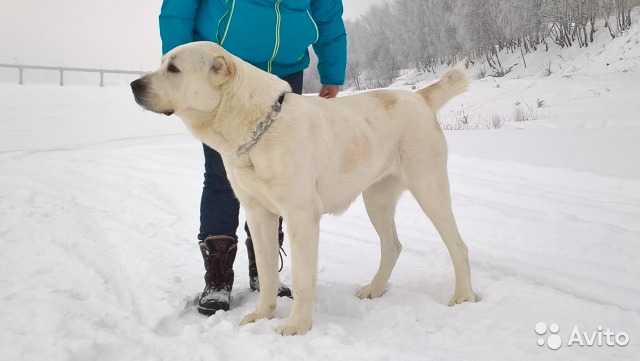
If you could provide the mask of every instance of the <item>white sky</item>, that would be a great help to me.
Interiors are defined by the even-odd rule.
[[[0,62],[45,65],[53,65],[147,70],[156,66],[159,60],[160,46],[157,21],[161,0],[111,0],[107,1],[89,0],[0,0]],[[374,4],[385,0],[344,0],[345,18],[354,19]]]

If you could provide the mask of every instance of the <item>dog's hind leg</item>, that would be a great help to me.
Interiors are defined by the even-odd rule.
[[[258,270],[260,289],[259,300],[255,311],[245,316],[241,322],[241,325],[253,322],[265,318],[272,318],[276,307],[277,290],[279,286],[278,267],[278,216],[269,211],[261,206],[254,203],[245,205],[247,220],[251,231]]]
[[[393,176],[389,176],[374,184],[363,192],[363,197],[367,212],[372,223],[380,239],[381,253],[379,268],[370,283],[357,291],[356,296],[362,299],[380,297],[384,292],[388,281],[401,251],[402,247],[398,239],[394,218],[397,201],[404,188],[399,179]]]
[[[438,231],[446,246],[452,260],[455,276],[455,292],[449,303],[450,306],[466,302],[475,302],[477,298],[472,289],[470,275],[470,270],[467,247],[461,237],[452,211],[448,175],[447,177],[446,155],[432,156],[422,153],[404,161],[403,166],[409,189]]]

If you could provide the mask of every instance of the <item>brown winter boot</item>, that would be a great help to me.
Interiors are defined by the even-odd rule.
[[[203,314],[207,315],[211,315],[220,310],[229,310],[231,298],[231,294],[234,278],[233,264],[235,259],[237,248],[237,238],[224,235],[218,236],[209,236],[203,241],[199,242],[200,248],[203,258],[206,271],[205,276],[205,287],[199,299],[198,306],[198,311]]]

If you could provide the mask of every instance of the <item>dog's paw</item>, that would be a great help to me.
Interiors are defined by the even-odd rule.
[[[244,316],[240,323],[241,326],[246,324],[253,323],[261,319],[271,319],[272,317],[272,313],[263,313],[259,312],[255,311],[257,312],[252,312]]]
[[[302,335],[306,334],[310,330],[312,325],[311,321],[288,321],[275,328],[275,332],[283,336]]]
[[[383,295],[386,291],[384,286],[381,287],[372,285],[373,284],[369,284],[367,285],[362,287],[356,292],[356,296],[361,299],[370,299],[377,298]]]
[[[477,302],[478,298],[476,294],[472,291],[467,291],[469,292],[461,293],[456,293],[451,299],[448,304],[448,306],[453,306],[457,304],[461,304],[467,302]]]

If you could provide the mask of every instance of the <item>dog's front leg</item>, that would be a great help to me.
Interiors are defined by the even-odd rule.
[[[287,320],[275,330],[282,335],[302,335],[311,329],[316,286],[318,253],[319,223],[320,217],[309,210],[299,210],[285,217],[291,248],[293,283],[293,307]]]
[[[279,286],[278,269],[278,216],[272,213],[260,205],[254,203],[250,205],[245,205],[247,221],[249,225],[252,237],[258,271],[260,287],[259,301],[255,311],[246,315],[241,322],[241,325],[254,322],[257,320],[265,318],[272,318],[276,307],[277,290]]]

